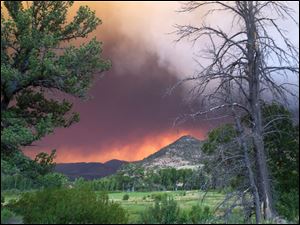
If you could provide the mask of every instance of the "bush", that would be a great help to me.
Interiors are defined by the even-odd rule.
[[[179,222],[180,220],[180,211],[178,206],[177,205],[176,201],[170,198],[165,198],[160,202],[161,201],[156,201],[154,207],[151,207],[141,214],[141,221],[139,222],[146,224],[175,224]]]
[[[147,209],[141,214],[140,223],[147,224],[204,224],[211,223],[213,219],[213,215],[209,208],[210,207],[206,207],[194,206],[192,207],[191,211],[181,211],[177,204],[173,199],[169,197],[170,198],[165,198],[161,201],[156,201],[154,206]]]
[[[190,212],[188,217],[189,221],[187,222],[194,224],[202,224],[211,223],[209,222],[213,219],[213,215],[210,210],[209,207],[204,207],[204,208],[200,206],[193,206]]]
[[[41,176],[38,177],[38,182],[45,188],[58,188],[66,186],[67,182],[68,184],[68,179],[65,175],[58,173],[48,173],[48,174]]]
[[[186,191],[181,191],[177,194],[180,196],[186,196]]]
[[[10,209],[5,208],[1,208],[1,224],[7,224],[11,218],[15,216],[14,213],[9,210]]]
[[[168,198],[168,196],[165,192],[164,194],[157,193],[155,194],[151,194],[151,198],[156,201],[162,201]]]
[[[127,222],[127,216],[124,210],[120,206],[119,204],[110,202],[107,195],[102,194],[98,196],[92,191],[88,189],[72,189],[47,189],[31,193],[25,193],[16,204],[9,205],[15,212],[23,217],[24,223],[39,224],[39,223],[44,224],[86,224],[90,223],[99,224],[115,223],[118,224]]]
[[[126,194],[123,196],[123,200],[127,201],[128,199],[129,201],[129,196],[130,195]]]
[[[290,221],[297,222],[297,219],[299,222],[299,191],[297,190],[292,190],[288,193],[281,193],[276,206],[277,206],[278,213],[282,216],[283,216]]]

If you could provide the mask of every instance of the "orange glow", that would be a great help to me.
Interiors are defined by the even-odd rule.
[[[108,161],[112,159],[116,159],[128,161],[134,161],[141,160],[146,157],[152,154],[171,143],[175,141],[182,136],[190,134],[192,133],[183,131],[173,134],[161,135],[150,137],[145,138],[144,140],[138,141],[134,143],[130,143],[124,146],[114,146],[100,151],[102,152],[97,153],[97,149],[90,151],[84,151],[84,149],[69,149],[64,147],[57,149],[57,157],[55,161],[58,163],[83,162],[104,162]],[[40,149],[37,151],[23,151],[26,155],[32,158],[40,151],[51,152],[45,149]],[[204,136],[201,131],[196,132],[192,132],[194,136],[202,140]]]
[[[122,38],[132,40],[136,43],[138,47],[145,48],[145,54],[136,55],[128,53],[126,48],[123,49],[123,45],[119,45],[113,46],[113,52],[117,52],[121,56],[107,57],[114,59],[113,66],[118,71],[126,70],[128,61],[131,67],[137,69],[144,64],[144,60],[148,60],[147,55],[154,53],[158,56],[159,64],[179,76],[182,74],[188,74],[192,71],[186,70],[186,65],[190,65],[191,59],[189,51],[182,47],[178,50],[181,45],[177,43],[177,52],[173,44],[174,38],[170,35],[165,35],[173,30],[173,26],[178,20],[170,20],[170,18],[177,18],[175,10],[179,7],[179,2],[106,2],[81,1],[75,3],[68,13],[68,19],[73,18],[76,12],[81,5],[88,5],[91,9],[96,11],[96,16],[102,19],[103,23],[87,38],[90,39],[94,37],[104,42],[104,46],[108,46],[113,41],[119,40],[126,45]],[[108,143],[98,147],[90,148],[87,142],[87,147],[79,146],[74,148],[64,145],[57,147],[56,163],[83,162],[105,162],[112,159],[116,159],[130,161],[140,160],[152,154],[181,137],[188,134],[200,139],[204,138],[205,133],[200,130],[187,130],[176,132],[168,130],[160,132],[155,135],[151,134],[144,137],[138,137],[133,141],[120,144],[117,139],[115,143]],[[30,149],[24,149],[24,153],[29,157],[34,158],[36,154],[43,151],[48,153],[52,150],[48,147],[40,147],[38,146]],[[80,45],[82,40],[78,39],[71,44]],[[123,53],[125,51],[127,60],[124,59]],[[145,28],[147,26],[147,32],[142,32]],[[121,38],[115,38],[116,35]],[[54,142],[52,146],[56,146]]]

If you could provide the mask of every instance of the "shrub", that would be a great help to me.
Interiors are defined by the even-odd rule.
[[[178,206],[176,202],[171,198],[165,198],[160,202],[161,201],[156,201],[154,207],[149,208],[141,214],[141,221],[139,222],[146,224],[175,224],[179,222],[180,218],[180,211]]]
[[[45,188],[58,188],[66,186],[67,182],[68,182],[68,178],[64,175],[59,173],[48,173],[48,174],[41,176],[38,177],[38,182]]]
[[[129,196],[130,195],[126,194],[123,196],[123,200],[127,201],[128,199],[129,201]]]
[[[192,206],[192,208],[190,212],[188,217],[189,221],[187,222],[194,224],[203,224],[208,223],[212,220],[213,216],[213,215],[210,210],[209,207],[204,207],[204,208],[198,205],[196,206]]]
[[[151,194],[151,198],[156,201],[161,201],[167,199],[168,195],[165,193],[163,194],[157,193],[155,194]]]
[[[299,222],[299,191],[297,190],[292,190],[288,193],[281,193],[276,206],[277,206],[278,213],[282,216],[283,216],[290,221],[297,222],[297,219]]]
[[[211,223],[213,219],[213,215],[208,206],[207,207],[193,206],[190,211],[181,211],[177,204],[173,199],[169,197],[170,198],[165,198],[161,201],[156,201],[154,206],[147,209],[141,215],[140,222],[144,224],[202,224]]]
[[[181,191],[177,194],[180,196],[186,196],[186,191]]]
[[[19,201],[11,206],[17,214],[23,216],[24,223],[39,224],[37,223],[46,224],[84,224],[93,223],[97,224],[118,223],[127,223],[127,216],[124,210],[120,206],[119,204],[110,202],[107,195],[103,194],[98,196],[92,191],[88,189],[75,189],[47,189],[22,195]]]
[[[9,210],[10,209],[5,208],[1,208],[1,224],[7,224],[11,218],[15,216],[14,213]]]
[[[78,179],[77,177],[73,183],[75,188],[88,188],[90,186],[90,182],[85,181],[83,177],[79,177]]]

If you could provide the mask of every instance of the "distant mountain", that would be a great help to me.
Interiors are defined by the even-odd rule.
[[[123,166],[120,170],[125,174],[130,176],[134,176],[139,173],[141,169],[145,171],[158,170],[167,168],[186,169],[196,169],[203,166],[203,160],[205,156],[202,151],[202,142],[199,140],[189,135],[183,136],[174,142],[164,147],[158,151],[144,159],[140,161],[129,163]]]
[[[173,168],[181,169],[179,168],[192,168],[196,167],[201,166],[201,160],[203,156],[201,149],[202,145],[201,141],[189,135],[183,136],[174,142],[163,148],[139,162],[136,162],[138,165],[146,169],[148,168],[152,169]]]
[[[86,179],[93,179],[100,178],[114,174],[117,170],[119,170],[123,165],[128,163],[125,161],[116,160],[112,160],[105,163],[99,163],[95,162],[87,163],[84,162],[80,163],[58,163],[55,168],[55,171],[64,174],[73,180],[77,178],[82,177]]]
[[[174,168],[178,169],[187,168],[196,168],[203,165],[200,163],[202,162],[203,154],[201,149],[202,145],[201,141],[189,135],[183,136],[174,142],[161,149],[155,153],[140,161],[129,163],[124,161],[116,160],[112,160],[105,163],[65,163],[57,164],[55,170],[68,176],[69,178],[74,179],[80,177],[87,179],[91,179],[100,178],[111,175],[115,173],[119,170],[121,170],[126,173],[130,173],[134,171],[139,168],[154,170],[166,168]]]
[[[128,164],[126,163],[128,162],[124,161],[113,159],[114,160],[107,161],[104,165],[108,167],[116,169],[117,167],[117,169],[121,168],[124,164]]]

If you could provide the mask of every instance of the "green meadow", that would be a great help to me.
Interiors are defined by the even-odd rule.
[[[194,206],[199,205],[204,206],[208,206],[212,209],[218,205],[224,198],[224,194],[217,192],[213,192],[213,191],[205,193],[206,192],[195,190],[190,191],[173,191],[151,192],[121,192],[109,193],[109,199],[120,204],[126,211],[128,213],[129,223],[138,223],[141,213],[151,206],[153,206],[155,202],[155,196],[166,195],[174,199],[178,204],[181,210],[190,210]],[[15,192],[10,191],[1,193],[5,196],[5,205],[10,201],[19,199],[21,195],[21,192]],[[129,200],[123,200],[123,196],[129,194]],[[95,192],[100,195],[101,192]]]
[[[193,190],[195,191],[175,191],[153,192],[126,192],[110,193],[109,196],[110,200],[120,203],[124,209],[128,212],[129,218],[129,223],[137,223],[140,215],[146,209],[154,204],[155,200],[154,201],[155,196],[160,195],[166,194],[176,200],[181,210],[190,210],[192,207],[197,205],[208,206],[213,209],[215,207],[224,199],[224,194],[216,192],[208,192],[206,193],[202,191]],[[126,194],[130,195],[128,200],[123,200],[123,196]]]

